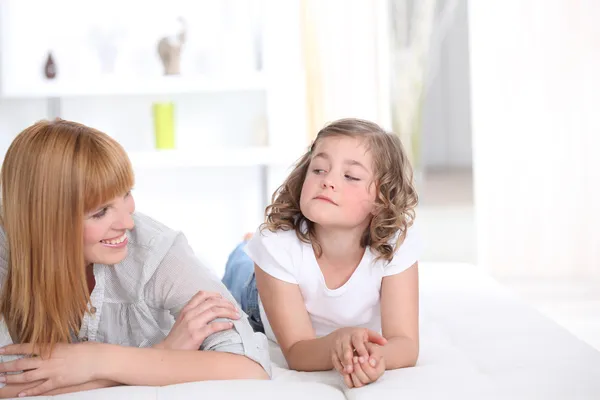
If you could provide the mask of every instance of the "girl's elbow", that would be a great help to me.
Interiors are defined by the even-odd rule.
[[[418,359],[418,353],[416,356],[408,360],[408,362],[406,366],[408,368],[415,367],[417,363]]]
[[[409,361],[409,367],[415,367],[418,361],[419,355],[419,345],[418,342],[415,346],[413,356]]]

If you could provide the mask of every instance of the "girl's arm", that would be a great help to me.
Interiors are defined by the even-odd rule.
[[[255,265],[255,273],[257,286],[263,306],[267,315],[271,326],[288,364],[289,368],[300,371],[314,371],[331,370],[333,366],[330,352],[332,345],[332,334],[317,339],[315,334],[298,285],[286,282],[273,277]]]
[[[388,340],[387,344],[381,347],[387,370],[414,366],[417,362],[419,351],[419,316],[418,277],[418,261],[406,270],[398,274],[384,277],[382,281],[381,296],[381,315],[383,336]]]

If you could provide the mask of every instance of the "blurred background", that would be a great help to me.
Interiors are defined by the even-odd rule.
[[[172,227],[183,231],[200,258],[221,277],[228,254],[247,232],[254,231],[262,220],[265,204],[324,123],[343,117],[369,118],[399,135],[410,154],[421,199],[416,218],[427,244],[422,262],[472,263],[488,271],[531,304],[587,342],[600,348],[600,161],[595,154],[600,147],[599,120],[594,111],[600,97],[600,4],[594,1],[507,0],[490,2],[459,0],[193,0],[150,1],[0,0],[0,154],[4,154],[16,134],[39,119],[60,117],[90,125],[115,137],[130,154],[136,173],[137,209]]]

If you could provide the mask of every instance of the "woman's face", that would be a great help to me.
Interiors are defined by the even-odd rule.
[[[115,198],[108,203],[84,216],[84,256],[86,265],[94,263],[111,265],[116,264],[124,260],[127,255],[127,243],[128,245],[127,231],[134,227],[134,222],[132,218],[132,214],[135,209],[135,203],[130,191],[122,196]]]

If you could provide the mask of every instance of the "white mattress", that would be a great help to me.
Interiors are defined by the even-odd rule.
[[[274,380],[265,382],[249,381],[201,382],[157,388],[143,387],[120,387],[53,397],[55,399],[161,399],[208,398],[214,395],[221,399],[316,399],[471,399],[600,399],[600,353],[522,302],[476,267],[460,264],[422,264],[420,268],[421,298],[421,352],[417,367],[386,372],[379,382],[360,389],[345,390],[336,372],[303,373],[287,370],[279,349],[272,348],[272,359],[279,366],[274,368]]]

